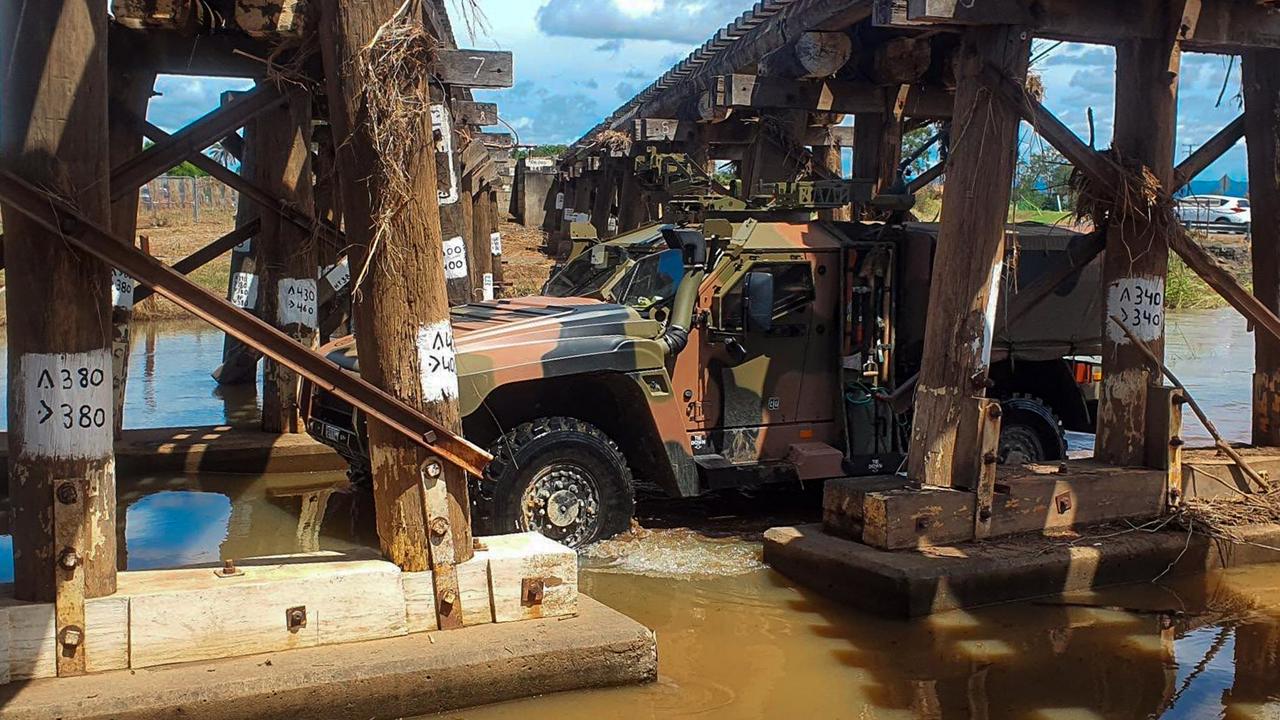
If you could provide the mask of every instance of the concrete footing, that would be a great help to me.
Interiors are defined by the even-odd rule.
[[[413,716],[561,691],[650,682],[657,678],[657,654],[654,634],[631,619],[587,597],[580,595],[578,616],[476,626],[458,630],[131,671],[127,670],[78,677],[17,682],[0,688],[0,718],[42,720],[46,718],[141,720],[181,717],[186,719],[313,718],[362,720]]]
[[[1240,542],[1217,541],[1183,531],[1127,532],[1098,528],[1077,540],[1039,536],[1014,536],[984,542],[893,551],[886,551],[824,533],[821,524],[772,528],[764,534],[764,560],[788,578],[821,594],[866,610],[890,616],[915,617],[948,610],[976,607],[1110,585],[1150,581],[1161,575],[1197,573],[1220,568],[1280,561],[1280,525],[1262,525],[1239,529]]]

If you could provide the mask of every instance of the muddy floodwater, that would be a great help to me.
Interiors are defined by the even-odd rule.
[[[733,492],[686,502],[644,497],[639,506],[640,530],[590,549],[582,559],[582,590],[656,630],[659,644],[659,681],[653,685],[556,695],[446,714],[447,718],[806,718],[1280,718],[1280,564],[1189,578],[1162,578],[1132,586],[909,621],[886,620],[832,604],[792,585],[761,563],[759,533],[767,526],[816,520],[821,496],[814,487]],[[340,474],[270,476],[130,477],[118,480],[129,569],[170,567],[258,555],[321,550],[361,553],[375,547],[370,497],[349,487]],[[254,422],[259,402],[252,392],[219,393],[208,375],[221,356],[222,335],[197,324],[169,324],[138,328],[126,414],[126,427]],[[1253,340],[1241,319],[1228,310],[1170,316],[1167,354],[1173,367],[1230,440],[1248,437]],[[0,580],[12,579],[9,537],[0,538]],[[1189,425],[1185,434],[1194,443],[1208,440],[1202,429]],[[1072,436],[1073,450],[1087,453],[1089,436]]]

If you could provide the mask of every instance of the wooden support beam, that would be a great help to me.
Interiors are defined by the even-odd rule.
[[[1242,56],[1242,79],[1245,113],[1244,117],[1248,157],[1250,205],[1252,213],[1252,248],[1253,294],[1271,313],[1280,312],[1280,140],[1277,135],[1276,127],[1280,104],[1280,51],[1253,50]],[[1255,333],[1255,367],[1253,379],[1252,442],[1261,445],[1280,445],[1280,340],[1262,333]]]
[[[1116,114],[1112,149],[1147,166],[1164,188],[1172,187],[1180,49],[1171,39],[1124,42],[1117,47]],[[1103,269],[1106,314],[1134,321],[1130,328],[1156,358],[1164,359],[1165,295],[1169,246],[1159,222],[1153,223],[1145,214],[1137,213],[1110,222]],[[1146,425],[1148,388],[1161,383],[1160,368],[1116,327],[1106,321],[1102,335],[1103,376],[1098,409],[1098,431],[1095,442],[1095,457],[1119,465],[1141,465],[1146,459]]]
[[[258,234],[255,232],[233,248],[229,265],[225,298],[228,302],[256,316],[260,316],[260,292],[257,256],[253,246]],[[210,374],[219,385],[256,385],[257,367],[261,354],[255,349],[230,333],[224,335],[222,362]],[[284,203],[261,202],[269,195],[254,184],[254,192],[241,191],[238,197],[235,220],[237,230],[250,227],[262,228],[261,213],[263,208],[285,207]],[[256,120],[251,119],[245,124],[240,167],[241,177],[257,177],[258,130]],[[224,102],[230,102],[231,98],[224,96]]]
[[[908,193],[915,194],[945,174],[946,170],[946,163],[942,161],[936,163],[910,181],[907,186]]]
[[[1234,146],[1245,134],[1245,117],[1243,113],[1208,140],[1175,168],[1173,185],[1169,192],[1176,194],[1209,166]]]
[[[964,33],[957,58],[956,126],[968,128],[954,139],[948,161],[948,176],[929,301],[929,313],[908,458],[908,476],[913,480],[934,486],[972,485],[974,478],[956,476],[968,465],[956,458],[956,451],[965,447],[961,434],[976,434],[977,421],[968,398],[985,396],[1005,248],[1005,224],[1015,159],[1017,131],[1020,119],[1015,111],[997,100],[983,70],[991,63],[1002,75],[1021,81],[1027,71],[1031,39],[1016,27],[973,28]],[[976,187],[988,188],[980,195],[973,194]]]
[[[1280,14],[1265,3],[1224,1],[1198,2],[1200,12],[1193,12],[1194,26],[1184,38],[1178,29],[1185,23],[1183,10],[1189,3],[1164,0],[1135,0],[1119,5],[1112,0],[1037,0],[1034,4],[1018,0],[987,0],[983,2],[960,2],[956,0],[909,0],[908,15],[912,22],[943,23],[939,27],[973,24],[1000,25],[1017,24],[1038,38],[1115,45],[1138,40],[1167,41],[1177,36],[1185,49],[1200,52],[1237,53],[1250,48],[1280,48]]]
[[[175,263],[172,267],[174,271],[187,275],[257,235],[260,229],[260,221],[255,218],[245,225],[241,225],[205,246]],[[152,296],[155,291],[146,287],[139,287],[134,290],[133,301],[135,305]]]
[[[794,42],[763,57],[758,65],[760,74],[774,77],[798,79],[831,77],[852,58],[853,44],[850,35],[843,31],[806,31]]]
[[[455,353],[444,274],[444,259],[439,208],[437,202],[409,202],[393,217],[378,218],[377,208],[396,199],[389,177],[400,169],[408,170],[409,198],[434,197],[438,189],[434,149],[429,142],[405,148],[405,156],[393,158],[380,151],[362,111],[364,92],[359,73],[350,70],[362,63],[362,50],[372,42],[377,29],[394,16],[401,3],[397,0],[373,0],[359,4],[325,0],[321,2],[320,36],[330,116],[335,138],[346,138],[337,147],[342,193],[357,289],[354,311],[362,377],[379,387],[387,388],[453,433],[461,433]],[[446,533],[455,551],[453,563],[463,564],[473,556],[466,474],[455,466],[444,467],[430,454],[380,421],[370,421],[368,429],[379,540],[384,554],[407,572],[432,568],[436,578],[437,613],[442,629],[461,626],[462,597],[438,592],[457,571],[452,563],[433,561],[429,548]],[[429,531],[422,476],[424,469],[431,479],[446,486],[447,511],[437,515]],[[433,135],[429,113],[401,119],[419,138]],[[412,89],[422,107],[431,104],[427,78]],[[432,64],[432,75],[448,84],[445,59]],[[467,72],[477,72],[481,64],[467,61]]]
[[[263,79],[268,75],[268,65],[264,60],[271,55],[272,48],[263,41],[232,32],[192,35],[175,32],[158,32],[129,29],[117,23],[110,23],[108,37],[110,52],[114,54],[117,48],[129,48],[137,54],[139,62],[156,73],[193,76],[213,76]],[[283,64],[293,59],[286,54],[276,60]]]
[[[66,242],[64,228],[43,224],[22,213],[6,196],[2,208],[5,239],[8,358],[8,437],[14,594],[20,600],[52,602],[63,592],[58,574],[60,549],[55,532],[55,484],[68,479],[84,480],[84,542],[76,546],[84,597],[106,596],[116,591],[116,514],[112,427],[112,370],[110,324],[103,315],[111,304],[108,265]],[[18,175],[77,205],[83,215],[102,226],[110,224],[108,103],[107,6],[102,2],[74,3],[4,3],[0,8],[0,46],[5,49],[6,81],[0,84],[0,168],[5,175]]]
[[[472,270],[473,292],[471,300],[494,300],[493,259],[491,248],[491,235],[498,230],[493,223],[492,203],[493,198],[488,185],[480,186],[479,192],[466,200],[472,202],[473,231],[469,239],[469,252],[474,261]]]
[[[765,109],[794,109],[851,114],[886,113],[898,88],[835,80],[794,80],[745,74],[733,74],[718,78],[713,95],[716,106],[731,108],[739,107]],[[903,109],[904,116],[944,119],[951,117],[953,100],[951,92],[943,88],[928,86],[914,86],[907,104]]]
[[[464,146],[468,150],[481,144],[471,141],[465,145],[461,127],[446,109],[447,91],[433,86],[432,125],[434,137],[438,199],[445,258],[444,273],[448,302],[452,307],[474,301],[474,257],[470,247],[470,239],[473,232],[470,199],[464,189],[463,166]]]
[[[459,125],[486,126],[497,125],[499,121],[498,107],[496,103],[479,102],[467,100],[452,100],[451,105],[453,117]]]
[[[253,90],[237,97],[234,102],[207,114],[181,130],[154,144],[123,163],[112,168],[111,198],[117,199],[128,193],[136,194],[138,187],[192,156],[198,154],[261,113],[282,102],[285,98],[269,83],[261,83]]]
[[[477,134],[476,138],[484,148],[508,149],[514,147],[514,137],[509,133],[502,133],[485,132]]]
[[[261,212],[262,229],[252,244],[259,280],[259,313],[262,318],[303,346],[313,348],[318,345],[319,310],[317,237],[286,221],[277,213]],[[255,175],[258,183],[266,192],[306,215],[314,213],[311,153],[312,137],[312,104],[308,95],[291,94],[285,106],[273,108],[256,119],[257,137]],[[262,429],[267,432],[296,434],[306,431],[299,413],[299,377],[296,372],[268,357],[263,359]]]
[[[509,51],[495,51],[468,49],[436,49],[433,66],[434,80],[442,85],[462,88],[485,89],[501,89],[513,87],[514,82],[514,71],[513,54]]]
[[[114,56],[117,63],[109,81],[109,105],[119,108],[124,112],[109,112],[109,159],[112,166],[121,164],[143,151],[143,123],[138,120],[145,116],[148,103],[153,92],[155,73],[137,65],[120,50]],[[130,339],[133,308],[134,280],[112,269],[112,347],[113,435],[117,439],[121,438],[131,343]],[[133,241],[136,235],[139,193],[132,192],[115,199],[111,207],[111,227],[113,234]]]

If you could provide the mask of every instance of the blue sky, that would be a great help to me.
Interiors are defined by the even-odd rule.
[[[522,143],[570,143],[752,4],[747,0],[477,0],[488,22],[474,37],[468,37],[456,0],[450,0],[458,40],[463,46],[509,50],[515,54],[516,84],[509,90],[477,92],[478,99],[498,102],[503,120],[513,128]],[[1037,64],[1047,87],[1046,104],[1083,137],[1087,136],[1086,108],[1094,108],[1098,148],[1110,144],[1113,108],[1114,53],[1109,47],[1065,44],[1053,48]],[[1239,65],[1222,56],[1188,54],[1184,56],[1177,159],[1185,158],[1187,142],[1198,145],[1238,113]],[[150,116],[158,125],[172,131],[215,106],[220,90],[245,87],[245,83],[206,78],[163,77],[157,83],[161,96],[152,101]],[[1242,143],[1208,169],[1204,176],[1245,176],[1245,155]],[[1054,43],[1041,42],[1036,51],[1048,49]],[[1216,101],[1225,81],[1226,91],[1220,104]]]

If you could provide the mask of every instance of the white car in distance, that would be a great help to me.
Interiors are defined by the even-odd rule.
[[[1248,232],[1251,222],[1251,214],[1249,200],[1242,198],[1214,195],[1195,195],[1176,199],[1176,210],[1178,217],[1185,226],[1210,226],[1219,230]]]

